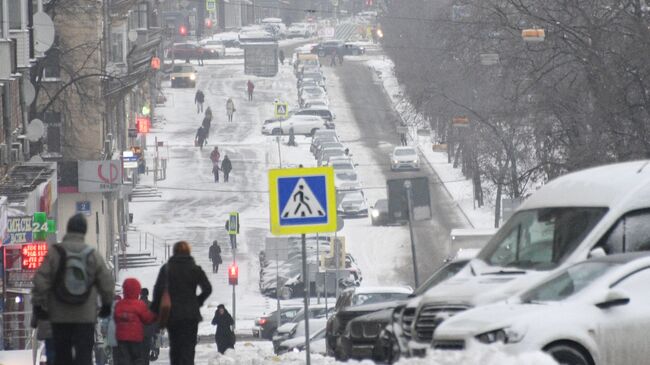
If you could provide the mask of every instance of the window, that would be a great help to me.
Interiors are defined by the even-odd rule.
[[[522,211],[515,214],[506,224],[489,242],[479,256],[485,262],[492,265],[531,269],[546,270],[554,268],[567,256],[572,253],[606,212],[607,208],[593,208],[571,207],[569,208],[546,208]]]
[[[117,63],[124,63],[124,38],[125,32],[115,32],[111,34],[111,61]]]
[[[62,134],[61,113],[57,112],[47,112],[43,114],[43,119],[47,128],[47,137],[46,141],[48,152],[55,153],[62,153]]]
[[[55,45],[51,48],[45,54],[46,56],[44,64],[43,73],[43,77],[44,81],[49,81],[54,80],[58,81],[60,78],[60,54],[59,50],[56,46],[58,44],[58,40],[55,40]]]
[[[138,3],[135,9],[131,10],[129,21],[130,29],[148,29],[148,3]]]
[[[617,222],[614,226],[603,238],[599,243],[597,247],[601,247],[609,254],[639,251],[650,251],[650,210],[641,210],[639,211],[631,212],[627,214]]]
[[[9,29],[23,29],[22,24],[23,6],[27,6],[26,5],[23,0],[9,0],[8,3],[8,9]]]

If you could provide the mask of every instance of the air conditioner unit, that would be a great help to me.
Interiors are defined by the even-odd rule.
[[[12,162],[16,162],[23,161],[23,147],[22,143],[18,142],[14,142],[11,146],[11,158]]]
[[[0,80],[8,80],[12,73],[15,73],[15,68],[16,66],[14,62],[13,51],[13,42],[9,40],[5,39],[0,39]]]
[[[7,145],[3,143],[4,144],[0,144],[0,164],[5,165],[9,163],[8,154],[8,149]]]
[[[26,68],[30,66],[30,41],[29,32],[30,31],[26,30],[13,29],[9,31],[9,37],[16,40],[16,53],[17,67],[22,68]]]

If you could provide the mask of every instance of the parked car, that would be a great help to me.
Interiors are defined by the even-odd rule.
[[[277,310],[256,319],[255,320],[252,330],[253,337],[259,337],[265,339],[271,340],[274,333],[278,329],[277,314]],[[291,321],[302,308],[303,307],[286,307],[280,309],[280,324],[286,323]]]
[[[335,172],[335,173],[340,172],[352,172],[356,171],[355,166],[355,165],[350,158],[345,158],[347,159],[330,159],[330,164],[329,162],[328,166],[332,166]]]
[[[318,161],[321,157],[323,152],[327,149],[338,149],[344,151],[345,148],[343,144],[337,141],[327,141],[319,144],[314,152],[314,156]]]
[[[338,138],[336,135],[334,130],[330,130],[326,129],[324,130],[320,130],[316,132],[329,131],[334,132],[334,134],[332,135],[321,135],[323,136],[313,138],[310,147],[310,152],[316,156],[317,151],[320,149],[321,145],[328,143],[340,143]]]
[[[343,218],[362,217],[368,217],[368,206],[364,194],[362,190],[349,190],[347,191],[339,191],[337,195],[338,206],[337,209],[337,214]]]
[[[320,117],[304,115],[302,116],[292,116],[287,119],[273,122],[263,125],[262,129],[262,133],[266,135],[280,135],[289,134],[292,127],[293,129],[293,133],[297,135],[312,135],[320,129],[324,129],[328,128],[328,123]]]
[[[300,326],[304,326],[305,314],[304,308],[301,308],[296,314],[294,318],[278,328],[272,339],[274,348],[276,351],[281,343],[293,337],[296,329]],[[333,314],[334,308],[331,306],[327,307],[323,304],[312,304],[309,309],[309,319],[320,319],[325,318]]]
[[[327,166],[328,163],[330,158],[336,157],[340,157],[345,156],[345,150],[342,148],[338,147],[334,147],[332,148],[326,148],[321,151],[320,150],[318,161],[318,166]]]
[[[293,114],[295,115],[311,115],[318,116],[325,120],[329,122],[333,122],[336,117],[334,113],[331,112],[329,108],[325,107],[315,107],[311,108],[300,109]]]
[[[311,37],[312,34],[307,23],[292,23],[289,27],[287,31],[287,38],[293,38],[300,37],[307,38]]]
[[[200,42],[201,46],[203,47],[206,52],[207,56],[204,58],[217,58],[225,56],[225,47],[222,41],[210,39],[207,39]]]
[[[312,326],[310,321],[310,353],[320,353],[321,355],[325,355],[325,346],[324,348],[326,331],[325,327],[323,327],[319,321],[318,326]],[[285,341],[280,344],[276,353],[279,355],[285,353],[295,351],[302,351],[306,350],[305,335],[292,338]],[[311,350],[316,344],[316,350]]]
[[[194,88],[196,86],[197,72],[195,68],[190,64],[178,64],[173,66],[171,74],[170,73],[171,87],[173,88],[182,87],[180,86],[190,87]]]
[[[322,88],[318,87],[309,87],[311,88],[306,88],[302,90],[302,92],[300,96],[299,102],[301,105],[304,104],[305,100],[310,99],[314,99],[327,98],[327,94],[326,93]]]
[[[419,170],[420,168],[420,160],[418,152],[416,148],[408,146],[403,147],[402,146],[398,147],[395,147],[391,156],[391,170],[395,171],[396,170],[410,169]]]
[[[359,46],[339,40],[332,40],[328,41],[322,42],[312,48],[311,52],[318,55],[322,57],[330,55],[334,52],[337,52],[337,54],[348,55],[360,55],[365,53],[365,49]]]
[[[362,190],[362,185],[358,175],[355,171],[345,170],[347,171],[343,171],[335,172],[335,186],[338,191],[353,190]]]
[[[345,290],[341,292],[335,305],[335,315],[330,318],[327,323],[327,343],[328,355],[332,356],[336,355],[337,341],[351,319],[359,315],[359,313],[344,310],[350,307],[369,305],[375,305],[382,303],[406,299],[412,293],[412,289],[404,287],[359,287]]]
[[[282,333],[282,337],[279,337],[280,333],[273,338],[274,351],[277,355],[288,351],[289,347],[297,346],[301,344],[300,339],[302,339],[302,343],[304,343],[305,335],[305,320],[295,323],[288,333]],[[310,319],[309,323],[310,331],[310,339],[312,338],[311,334],[316,334],[321,330],[325,328],[327,324],[327,318],[319,318]],[[299,340],[286,343],[285,342],[293,339],[297,339]]]
[[[410,327],[412,338],[408,343],[408,354],[421,355],[429,348],[435,328],[447,319],[468,309],[497,302],[529,288],[535,283],[545,278],[554,270],[559,270],[590,257],[601,256],[606,254],[649,250],[646,225],[650,218],[650,200],[639,197],[650,196],[650,169],[646,169],[648,161],[636,161],[596,167],[568,174],[550,181],[526,199],[473,260],[456,276],[433,288],[420,298],[414,298],[416,310],[408,314],[415,319]],[[406,317],[406,308],[401,317]]]
[[[391,221],[389,214],[388,205],[388,199],[380,199],[375,202],[375,204],[371,207],[370,212],[371,222],[373,226],[380,226],[389,224]]]
[[[209,58],[209,51],[196,44],[190,43],[176,43],[171,46],[167,51],[167,58],[171,59],[172,57],[175,59],[186,60],[188,59],[193,60],[201,58]]]
[[[327,96],[325,95],[315,96],[310,95],[306,96],[301,100],[301,104],[300,104],[302,108],[311,108],[317,105],[327,107],[329,107],[329,100]]]
[[[650,295],[647,289],[650,278],[650,257],[647,252],[620,254],[591,259],[563,269],[529,290],[505,302],[476,308],[463,312],[439,325],[434,334],[433,347],[440,350],[460,350],[474,348],[475,344],[500,345],[500,351],[515,354],[536,351],[545,351],[561,364],[584,365],[616,364],[631,365],[646,363],[650,350],[647,345],[647,330],[650,325]]]
[[[326,79],[324,75],[320,72],[305,72],[298,76],[299,77],[297,81],[297,87],[299,88],[301,87],[304,80],[312,80],[317,83],[317,85],[321,86],[322,88],[326,89]]]

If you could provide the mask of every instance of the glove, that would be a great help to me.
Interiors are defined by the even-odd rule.
[[[98,317],[102,318],[106,318],[110,316],[111,312],[111,305],[102,305],[102,306],[98,314]]]
[[[49,318],[49,313],[44,310],[41,306],[34,306],[33,309],[33,313],[37,320],[48,320]]]

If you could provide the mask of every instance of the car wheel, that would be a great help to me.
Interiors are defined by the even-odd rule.
[[[560,365],[593,365],[593,362],[586,350],[576,345],[564,343],[558,343],[560,344],[551,345],[543,350],[556,360]]]
[[[323,50],[322,50],[318,51],[319,58],[320,57],[325,57],[326,54],[325,53]]]
[[[282,134],[282,130],[280,128],[276,128],[272,130],[272,135],[280,135]]]

